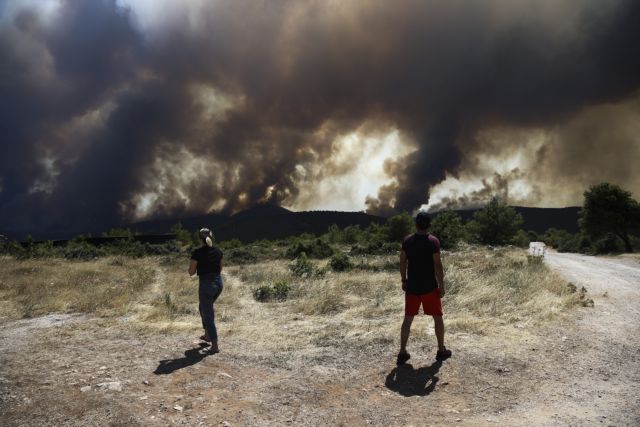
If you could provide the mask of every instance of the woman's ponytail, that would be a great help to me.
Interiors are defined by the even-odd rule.
[[[201,228],[199,231],[199,235],[204,244],[205,244],[209,247],[213,247],[213,234],[211,230],[207,228]]]

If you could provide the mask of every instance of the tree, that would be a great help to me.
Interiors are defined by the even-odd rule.
[[[609,183],[602,183],[590,187],[584,194],[584,203],[580,214],[579,225],[583,231],[595,237],[599,237],[611,233],[620,238],[624,243],[626,252],[634,252],[628,230],[640,226],[640,204],[632,198],[631,193]]]
[[[386,226],[387,228],[387,237],[389,241],[401,241],[409,234],[413,231],[415,227],[413,218],[407,212],[403,212],[388,219]]]
[[[445,249],[449,249],[456,246],[459,242],[465,238],[466,231],[459,215],[452,211],[446,211],[437,215],[432,222],[431,232],[440,240],[441,246]]]
[[[192,237],[190,232],[184,228],[180,222],[174,224],[170,229],[171,233],[176,234],[176,239],[184,245],[188,245],[192,243]]]
[[[488,205],[474,214],[473,220],[469,222],[468,227],[469,231],[480,243],[492,245],[501,245],[510,243],[520,229],[523,222],[522,216],[511,207],[496,197],[491,199]]]

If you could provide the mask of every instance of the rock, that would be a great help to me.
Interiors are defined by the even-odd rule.
[[[80,388],[80,391],[84,393],[85,392],[91,391],[92,387],[90,386],[84,386]]]
[[[183,407],[179,405],[176,405],[172,408],[175,410],[180,412],[183,411],[184,408]]]
[[[148,398],[149,397],[145,395],[143,396],[142,396],[138,399],[141,400],[147,400]]]
[[[231,427],[231,424],[227,421],[222,421],[221,425],[224,427]]]
[[[217,375],[218,375],[229,378],[233,378],[230,374],[223,372],[218,372]]]
[[[109,381],[111,382],[106,382],[97,384],[96,387],[106,389],[104,390],[118,391],[122,391],[122,386],[121,382],[117,381]]]
[[[145,385],[150,385],[150,382],[147,380],[143,380],[142,384],[143,383]]]
[[[105,370],[108,368],[106,366],[102,366],[98,369],[101,370]]]

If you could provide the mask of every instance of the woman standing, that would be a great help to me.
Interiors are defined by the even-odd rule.
[[[223,282],[221,274],[223,253],[220,249],[213,246],[213,235],[211,230],[207,228],[203,228],[199,230],[199,236],[202,241],[203,245],[192,253],[191,260],[188,272],[192,276],[197,272],[199,279],[199,309],[205,334],[200,338],[211,343],[210,353],[219,353],[217,332],[215,324],[215,316],[213,304],[222,292],[223,286]]]

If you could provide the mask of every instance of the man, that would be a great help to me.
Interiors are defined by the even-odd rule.
[[[443,360],[451,356],[451,351],[444,346],[444,326],[441,299],[445,295],[444,274],[440,254],[440,243],[436,237],[428,233],[432,220],[426,212],[421,211],[415,216],[416,233],[408,236],[404,239],[400,256],[400,271],[402,283],[402,289],[405,293],[405,315],[401,330],[401,347],[397,359],[397,364],[401,365],[410,359],[410,355],[407,351],[406,347],[410,332],[411,325],[421,306],[425,315],[431,315],[434,319],[438,348],[436,355],[436,360]]]

